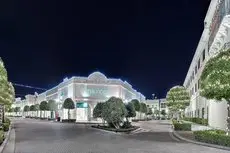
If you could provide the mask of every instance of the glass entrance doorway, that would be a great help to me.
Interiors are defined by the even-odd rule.
[[[89,113],[89,107],[88,103],[84,102],[77,102],[76,105],[76,109],[77,107],[76,112],[76,120],[79,121],[88,121],[89,119],[88,115]]]

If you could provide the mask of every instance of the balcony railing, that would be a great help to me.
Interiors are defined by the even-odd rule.
[[[212,22],[210,26],[210,35],[208,43],[208,48],[209,46],[209,49],[212,44],[219,28],[222,21],[225,16],[230,14],[230,0],[220,0],[220,1],[217,6],[213,17],[212,20]]]

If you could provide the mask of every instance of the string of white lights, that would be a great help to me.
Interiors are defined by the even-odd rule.
[[[14,86],[17,86],[22,87],[35,89],[42,90],[48,90],[46,89],[37,87],[25,85],[21,84],[13,83]]]

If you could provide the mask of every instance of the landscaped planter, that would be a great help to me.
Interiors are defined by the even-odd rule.
[[[76,119],[68,119],[70,120],[66,119],[62,119],[62,122],[65,123],[72,123],[76,122]]]
[[[150,121],[152,119],[132,119],[132,122],[145,121]]]
[[[134,126],[130,128],[125,129],[121,129],[111,128],[107,126],[99,126],[101,125],[94,126],[94,125],[91,127],[101,129],[109,131],[118,132],[123,132],[128,133],[135,130],[139,128],[140,127]]]
[[[213,144],[224,146],[230,147],[230,136],[225,135],[225,131],[217,130],[208,130],[204,131],[197,131],[193,132],[196,140],[202,142]]]
[[[174,120],[173,124],[174,130],[179,131],[191,131],[191,124],[189,123],[185,123],[175,122]]]

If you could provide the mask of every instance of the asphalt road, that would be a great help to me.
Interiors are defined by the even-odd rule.
[[[188,143],[179,141],[171,136],[168,123],[165,121],[156,121],[137,123],[141,126],[141,130],[135,131],[129,135],[125,134],[117,134],[94,129],[87,125],[82,125],[61,123],[57,123],[45,121],[39,121],[28,119],[23,119],[21,120],[16,120],[14,125],[15,129],[15,142],[13,138],[9,141],[9,144],[15,143],[12,145],[8,145],[5,149],[3,153],[14,153],[8,148],[14,148],[15,153],[198,153],[228,153],[228,151],[211,148]],[[12,133],[14,134],[14,129]]]

